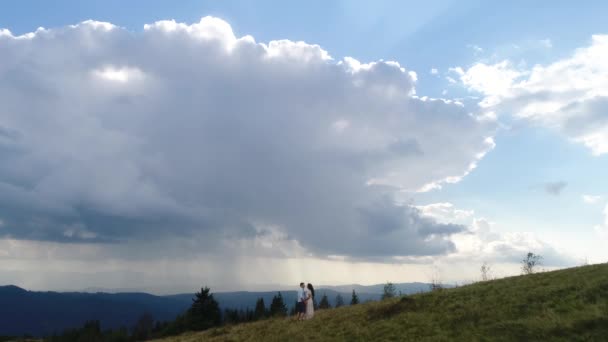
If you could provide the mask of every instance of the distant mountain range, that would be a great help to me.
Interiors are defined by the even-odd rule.
[[[164,321],[171,320],[191,306],[193,294],[181,294],[160,296],[135,292],[130,293],[50,292],[29,291],[12,285],[0,286],[0,335],[20,336],[25,334],[41,336],[80,326],[87,320],[100,320],[103,329],[125,327],[131,328],[143,313],[150,313],[155,320]],[[350,302],[352,289],[354,288],[361,302],[380,299],[384,284],[367,286],[358,285],[336,286],[324,286],[316,290],[318,301],[325,293],[333,307],[337,295],[341,294],[346,304]],[[214,296],[222,308],[241,309],[253,309],[258,298],[263,297],[267,307],[278,291],[252,292],[238,291],[240,292],[217,292]],[[397,291],[406,294],[428,291],[430,284],[418,283],[395,284]],[[285,302],[290,307],[294,305],[296,298],[295,287],[293,291],[281,291]]]
[[[384,289],[385,284],[367,285],[359,285],[355,284],[353,285],[327,286],[320,286],[321,290],[326,289],[330,289],[338,292],[351,293],[353,289],[358,293],[382,294]],[[408,294],[428,291],[430,284],[426,283],[415,282],[413,283],[402,283],[394,284],[396,289],[397,293]]]

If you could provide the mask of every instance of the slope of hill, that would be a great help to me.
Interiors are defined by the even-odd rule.
[[[200,333],[191,333],[161,340],[165,342],[212,341],[284,341],[288,340],[311,341],[515,341],[608,341],[608,265],[604,264],[502,279],[455,288],[331,310],[319,311],[313,320],[302,322],[295,322],[288,319],[277,319],[217,328]]]

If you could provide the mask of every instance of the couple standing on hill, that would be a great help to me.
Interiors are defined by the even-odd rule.
[[[297,292],[296,315],[297,320],[311,319],[314,315],[314,297],[315,293],[314,288],[309,282],[306,287],[304,282],[302,282]]]

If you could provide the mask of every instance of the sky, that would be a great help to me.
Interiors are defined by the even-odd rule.
[[[207,284],[217,291],[271,289],[306,282],[331,285],[440,280],[459,284],[479,280],[481,264],[490,264],[494,278],[520,274],[519,261],[530,251],[542,256],[545,270],[608,261],[608,221],[608,38],[605,1],[590,1],[581,6],[568,1],[514,1],[506,3],[479,1],[297,1],[278,3],[274,1],[4,1],[0,5],[0,282],[37,290],[134,289],[160,293],[185,292]]]

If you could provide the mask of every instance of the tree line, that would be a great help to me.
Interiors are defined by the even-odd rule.
[[[53,342],[123,342],[144,341],[149,339],[177,335],[187,331],[201,331],[220,326],[225,325],[256,321],[276,317],[286,317],[295,314],[295,306],[290,313],[280,291],[273,298],[268,308],[263,298],[258,298],[254,309],[233,309],[227,308],[221,311],[219,304],[208,287],[204,287],[194,295],[191,306],[184,313],[177,316],[175,320],[163,322],[157,321],[149,314],[143,314],[131,329],[124,328],[103,330],[98,320],[86,321],[82,327],[68,330],[44,338],[44,341]],[[319,303],[314,302],[315,308],[320,310],[331,308],[327,295],[324,293]],[[344,306],[344,299],[339,293],[335,299],[335,307]],[[350,304],[354,305],[359,304],[359,297],[353,289]]]

